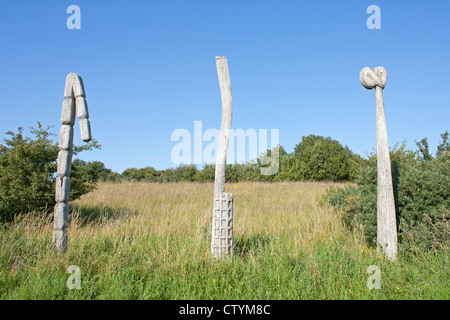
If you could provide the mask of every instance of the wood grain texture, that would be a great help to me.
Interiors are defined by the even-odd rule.
[[[215,193],[220,193],[225,191],[225,179],[226,159],[232,120],[232,96],[230,80],[227,61],[227,57],[216,57],[216,63],[219,82],[222,101],[222,116],[219,140],[216,160],[215,177]]]
[[[56,250],[62,252],[67,249],[67,243],[68,231],[67,233],[70,195],[70,179],[72,160],[73,137],[74,133],[75,113],[78,116],[82,140],[86,142],[90,141],[92,138],[85,92],[84,85],[81,77],[75,73],[69,73],[66,78],[64,93],[65,100],[63,102],[61,117],[61,121],[62,125],[60,129],[59,144],[59,151],[57,163],[57,174],[55,195],[54,226],[53,245]]]
[[[378,249],[382,252],[387,255],[390,260],[396,260],[398,252],[398,245],[397,228],[394,196],[391,166],[388,141],[383,96],[382,91],[386,84],[387,78],[386,70],[382,67],[377,67],[372,70],[366,66],[360,73],[360,80],[362,85],[367,89],[371,89],[375,88],[376,104],[376,125],[377,147],[377,239]]]
[[[214,200],[212,224],[211,247],[211,254],[218,259],[227,258],[231,256],[233,247],[233,194],[229,193],[225,193],[225,181],[227,152],[231,128],[232,116],[232,96],[230,80],[227,61],[227,57],[216,57],[216,64],[220,89],[222,101],[222,111],[221,126],[217,154],[216,161],[214,191]]]
[[[376,94],[376,121],[377,143],[377,242],[383,252],[392,260],[396,260],[398,251],[396,217],[394,196],[391,166],[387,133],[383,99],[382,88],[378,86],[375,88]]]

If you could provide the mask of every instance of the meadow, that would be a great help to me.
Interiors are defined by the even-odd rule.
[[[450,299],[450,253],[443,249],[411,254],[400,253],[397,261],[392,262],[379,255],[364,239],[363,235],[346,227],[343,223],[339,213],[330,207],[318,205],[318,200],[331,185],[345,186],[343,184],[320,182],[283,182],[271,183],[253,182],[226,184],[226,192],[234,193],[234,255],[228,260],[215,260],[210,253],[210,244],[213,190],[213,183],[169,183],[124,182],[120,183],[99,183],[97,189],[70,203],[71,207],[68,250],[63,254],[55,253],[52,247],[53,222],[52,214],[22,215],[13,223],[5,224],[0,232],[0,299],[282,299]],[[81,278],[81,289],[69,289],[66,283],[70,275],[66,269],[72,265],[79,267]],[[370,276],[367,271],[371,265],[380,269],[380,289],[369,288],[367,284]]]

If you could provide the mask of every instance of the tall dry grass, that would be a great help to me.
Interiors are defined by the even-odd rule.
[[[64,254],[57,254],[52,249],[51,243],[53,228],[51,215],[24,216],[0,232],[0,298],[41,299],[289,299],[406,298],[414,287],[414,296],[439,297],[448,293],[448,253],[438,257],[428,256],[412,258],[403,264],[386,262],[365,245],[362,235],[348,230],[343,224],[339,215],[327,207],[318,206],[317,200],[332,183],[249,183],[226,184],[226,191],[234,194],[234,256],[226,261],[215,260],[210,253],[210,244],[213,197],[213,184],[181,183],[130,183],[101,183],[96,190],[71,203],[68,251]],[[366,268],[374,264],[383,267],[384,290],[367,290]],[[82,290],[68,290],[66,268],[71,265],[79,266],[82,277]],[[424,267],[433,277],[432,282],[436,284],[433,291],[421,286]],[[412,278],[417,280],[416,286],[409,284]],[[409,289],[401,289],[406,281]]]
[[[86,237],[122,235],[126,240],[152,236],[163,237],[187,238],[191,239],[188,250],[198,247],[209,231],[212,215],[213,184],[182,183],[170,184],[146,183],[130,183],[110,184],[104,183],[99,185],[97,190],[72,203],[75,209],[70,230],[71,242],[79,242]],[[268,235],[291,242],[295,252],[311,250],[317,242],[328,242],[348,240],[348,231],[344,227],[339,216],[326,207],[319,207],[316,200],[331,183],[260,183],[249,182],[245,183],[228,184],[226,191],[234,194],[234,236],[237,242],[243,239]],[[358,237],[352,244],[363,245]],[[82,222],[87,220],[91,223]]]

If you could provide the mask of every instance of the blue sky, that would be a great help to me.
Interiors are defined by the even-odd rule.
[[[129,167],[153,166],[159,170],[175,166],[171,160],[171,151],[177,143],[171,140],[172,132],[181,127],[193,132],[194,121],[202,120],[203,129],[220,128],[221,102],[214,56],[227,55],[233,95],[233,128],[279,129],[280,142],[290,153],[303,136],[311,134],[329,136],[363,156],[374,150],[376,143],[375,118],[375,92],[363,88],[359,81],[359,72],[364,67],[385,66],[388,76],[384,97],[389,142],[391,146],[406,139],[408,148],[415,149],[415,142],[427,136],[433,153],[440,140],[440,134],[450,129],[450,84],[447,77],[450,73],[450,1],[293,1],[217,1],[213,0],[155,1],[23,1],[1,0],[0,5],[0,91],[1,101],[0,136],[5,137],[5,131],[35,126],[37,120],[46,125],[54,125],[53,132],[58,133],[65,78],[69,72],[81,74],[85,84],[93,136],[101,143],[102,149],[78,155],[85,160],[100,160],[108,167],[120,172]],[[67,7],[74,4],[81,8],[81,30],[70,30],[66,27]],[[367,7],[374,4],[381,8],[381,30],[371,30],[366,27]],[[77,126],[74,143],[82,144]]]

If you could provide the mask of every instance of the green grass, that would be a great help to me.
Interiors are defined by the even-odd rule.
[[[274,184],[254,183],[230,185],[227,192],[234,192],[235,236],[234,256],[230,259],[222,261],[213,259],[210,254],[210,220],[212,212],[212,184],[101,184],[99,189],[71,204],[74,208],[69,229],[69,248],[65,254],[56,254],[51,248],[52,230],[51,216],[40,215],[26,218],[4,226],[0,232],[0,299],[284,299],[450,299],[450,256],[447,250],[442,249],[408,255],[401,253],[397,261],[391,263],[365,244],[362,236],[350,232],[343,226],[339,216],[329,208],[317,207],[316,200],[330,184],[308,183],[278,183]],[[69,276],[66,272],[69,265],[79,266],[81,273],[81,289],[68,289],[66,283]],[[367,289],[369,275],[365,272],[370,265],[377,265],[381,271],[381,289]]]

